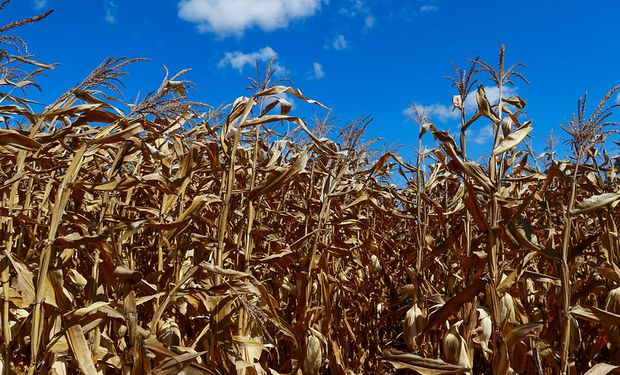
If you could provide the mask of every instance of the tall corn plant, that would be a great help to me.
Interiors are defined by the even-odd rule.
[[[604,144],[611,132],[610,127],[617,125],[617,123],[608,119],[612,114],[611,110],[618,105],[605,106],[607,103],[620,88],[620,86],[615,86],[601,100],[590,116],[586,116],[587,95],[578,100],[577,113],[572,116],[571,120],[565,123],[562,127],[570,137],[567,142],[572,150],[574,158],[574,164],[570,193],[563,218],[564,223],[562,243],[562,261],[561,266],[562,294],[562,334],[560,351],[561,359],[561,370],[563,374],[568,373],[569,359],[569,349],[571,334],[571,318],[570,314],[571,302],[571,290],[569,256],[569,248],[573,242],[571,236],[572,225],[576,214],[596,209],[600,205],[604,206],[610,201],[618,199],[617,193],[604,193],[591,197],[585,207],[575,210],[575,202],[577,191],[577,183],[579,176],[579,170],[588,153],[591,153]]]
[[[513,99],[513,103],[504,100],[503,93],[507,84],[513,84],[514,77],[527,81],[516,69],[523,65],[518,63],[508,68],[505,65],[505,47],[503,44],[500,48],[499,60],[497,68],[483,61],[477,61],[481,71],[485,72],[498,89],[498,101],[494,109],[493,104],[489,102],[483,87],[479,85],[476,95],[479,114],[492,122],[493,132],[493,138],[491,154],[489,161],[489,178],[493,186],[489,193],[491,200],[487,249],[491,281],[487,288],[487,294],[494,322],[498,325],[503,324],[500,303],[500,298],[497,288],[501,281],[499,273],[499,253],[501,246],[497,231],[500,218],[498,198],[506,166],[504,162],[505,154],[521,142],[531,130],[531,126],[527,123],[521,127],[516,116],[509,117],[507,121],[503,121],[505,113],[512,114],[509,108],[505,108],[506,103],[520,106],[522,101],[518,98]],[[493,337],[492,346],[498,354],[494,359],[493,367],[494,373],[504,373],[508,371],[508,354],[505,349],[502,334]],[[513,133],[512,125],[518,125],[517,129]]]

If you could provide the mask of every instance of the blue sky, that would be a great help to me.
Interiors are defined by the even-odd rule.
[[[185,68],[193,68],[185,77],[195,83],[194,99],[216,106],[231,102],[240,95],[247,95],[247,77],[255,75],[253,60],[265,60],[277,53],[279,71],[293,79],[295,87],[332,108],[339,124],[366,115],[374,117],[367,136],[384,138],[389,145],[403,145],[401,152],[408,156],[417,143],[417,130],[404,113],[409,104],[416,103],[432,110],[431,117],[439,127],[456,133],[456,121],[450,111],[451,96],[455,93],[446,77],[452,73],[451,62],[464,67],[469,63],[464,59],[478,56],[490,62],[496,62],[500,44],[507,44],[507,63],[522,62],[528,66],[522,71],[531,83],[518,82],[513,90],[527,101],[528,117],[534,124],[533,138],[536,151],[543,151],[543,140],[552,128],[556,134],[563,136],[559,126],[575,111],[577,98],[588,91],[591,107],[613,86],[620,83],[620,48],[617,20],[620,15],[620,1],[527,1],[369,0],[74,0],[14,0],[0,15],[3,24],[53,8],[57,11],[41,23],[20,28],[17,33],[28,41],[31,50],[41,61],[61,64],[41,81],[43,92],[35,97],[48,101],[77,83],[107,56],[147,57],[150,61],[128,68],[126,98],[130,100],[155,88],[164,75],[163,64],[172,72]],[[474,155],[490,151],[487,127],[474,124],[468,147]],[[304,115],[309,114],[306,105],[298,103],[295,110]],[[427,143],[432,146],[432,137],[428,136]],[[491,84],[481,76],[484,85]]]

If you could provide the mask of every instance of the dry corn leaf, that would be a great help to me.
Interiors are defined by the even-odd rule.
[[[505,338],[506,345],[509,352],[513,352],[512,351],[516,344],[522,340],[533,331],[534,331],[543,327],[545,323],[528,323],[512,328]]]
[[[193,360],[207,352],[197,352],[195,353],[186,353],[173,356],[163,360],[161,364],[149,372],[150,375],[174,375],[178,374],[195,375],[199,375],[212,374],[212,372],[196,368],[188,368]]]
[[[504,138],[501,142],[493,151],[493,155],[496,156],[506,152],[514,148],[524,140],[525,138],[533,129],[531,125],[527,125],[523,127],[514,131]]]
[[[617,372],[617,369],[620,368],[620,365],[613,365],[605,363],[600,363],[595,365],[587,371],[584,375],[605,375],[613,372]]]
[[[488,118],[495,123],[499,123],[499,119],[493,111],[491,107],[491,104],[486,96],[486,92],[483,85],[481,84],[477,87],[476,96],[476,100],[478,107],[478,112],[483,116]]]
[[[476,295],[482,290],[484,289],[485,281],[481,279],[477,279],[473,283],[450,299],[435,312],[429,315],[427,319],[427,324],[424,330],[424,334],[443,323],[458,312],[462,308],[465,303],[471,302]]]
[[[79,324],[74,324],[67,328],[66,333],[67,340],[81,371],[87,375],[96,375],[97,371],[92,360],[92,354],[89,348],[88,342],[86,340],[82,328]]]
[[[249,193],[249,198],[253,200],[261,196],[261,195],[269,193],[277,189],[290,180],[297,174],[304,170],[308,161],[308,154],[304,153],[299,155],[291,165],[280,172],[275,172],[267,178],[264,182]]]
[[[521,109],[525,108],[526,104],[525,100],[518,96],[510,96],[512,97],[504,98],[503,97],[503,101],[512,105],[520,109]]]
[[[620,325],[620,315],[604,310],[598,308],[576,305],[569,308],[569,313],[576,318],[594,322],[603,322],[609,324]]]
[[[453,373],[464,373],[469,371],[469,369],[464,367],[447,363],[441,360],[425,358],[413,354],[405,353],[392,353],[385,351],[382,354],[383,358],[397,369],[407,369],[415,371],[423,375],[435,375]]]
[[[574,207],[576,208],[570,211],[571,215],[581,214],[590,212],[614,203],[620,199],[620,193],[602,193],[604,194],[595,195],[590,197],[579,203]]]
[[[21,150],[34,151],[38,150],[41,146],[41,144],[35,140],[25,135],[23,135],[14,130],[6,130],[0,129],[0,145],[5,145],[13,146]]]

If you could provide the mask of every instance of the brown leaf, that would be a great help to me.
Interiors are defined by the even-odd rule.
[[[533,331],[542,328],[544,325],[544,323],[540,322],[538,323],[530,323],[521,325],[514,328],[510,330],[510,332],[506,335],[505,340],[508,352],[511,353],[515,345],[522,340],[529,334]]]
[[[477,88],[476,95],[476,99],[478,106],[478,111],[482,115],[488,118],[493,122],[498,123],[499,119],[496,114],[492,110],[490,102],[488,101],[484,87],[481,83]]]
[[[7,145],[15,147],[21,150],[32,151],[38,150],[41,146],[41,144],[35,140],[25,135],[23,135],[14,130],[8,130],[0,129],[0,145]]]
[[[506,152],[514,148],[525,139],[525,137],[533,130],[532,126],[527,125],[511,133],[501,141],[501,142],[493,151],[493,155],[496,156]]]
[[[620,193],[602,193],[604,194],[595,195],[588,198],[581,202],[576,205],[575,209],[571,210],[571,215],[581,214],[590,212],[614,203],[620,199]]]
[[[594,307],[590,307],[577,305],[573,306],[569,309],[569,312],[573,317],[593,322],[600,322],[609,324],[620,325],[620,315],[615,314],[605,310]]]
[[[89,348],[89,344],[86,340],[82,331],[82,327],[78,324],[72,324],[66,331],[66,336],[72,351],[80,369],[85,375],[97,375],[97,371],[92,360],[92,354]]]
[[[600,363],[595,365],[587,371],[584,375],[604,375],[608,374],[612,372],[618,372],[617,369],[620,368],[620,365],[613,365],[605,363]]]
[[[452,373],[466,373],[469,369],[461,366],[450,364],[438,359],[423,358],[414,354],[404,353],[391,353],[385,350],[382,354],[383,358],[397,369],[406,369],[413,370],[423,375],[434,375]]]
[[[483,279],[476,279],[474,282],[450,299],[434,313],[428,316],[427,324],[424,330],[424,334],[438,326],[445,323],[446,320],[457,313],[462,308],[465,303],[471,302],[476,295],[483,289],[486,283]]]

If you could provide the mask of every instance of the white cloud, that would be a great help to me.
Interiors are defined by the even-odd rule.
[[[105,13],[106,11],[105,18],[106,22],[111,23],[115,23],[116,21],[116,16],[118,8],[117,4],[114,0],[110,0],[105,2]]]
[[[180,18],[197,24],[199,32],[211,32],[222,35],[236,34],[240,35],[248,28],[257,26],[264,31],[270,31],[281,28],[287,27],[290,21],[307,17],[314,15],[321,7],[321,0],[181,0],[178,4]]]
[[[318,80],[322,79],[324,76],[324,72],[323,67],[320,63],[316,62],[314,62],[313,65],[313,77]]]
[[[620,92],[618,95],[617,93],[616,99],[617,100],[615,100],[617,104],[620,104]]]
[[[427,113],[432,120],[436,120],[442,123],[445,123],[451,120],[455,120],[460,118],[460,113],[458,110],[452,111],[452,105],[446,105],[438,103],[427,105],[416,103],[418,109]],[[474,113],[477,109],[476,90],[474,89],[466,98],[464,102],[464,106],[466,113]],[[486,86],[485,91],[488,99],[492,104],[496,104],[499,98],[499,89],[494,86]],[[503,97],[508,97],[516,95],[517,88],[511,87],[503,87]],[[410,115],[411,111],[409,108],[402,112],[406,115]]]
[[[34,5],[35,9],[40,9],[44,8],[47,4],[47,0],[34,0]]]
[[[370,15],[365,18],[365,28],[369,29],[375,26],[376,20],[374,16]]]
[[[423,5],[419,8],[420,12],[426,13],[430,13],[435,12],[439,10],[439,7],[435,5],[430,5],[426,4],[428,5]]]
[[[242,72],[246,65],[254,65],[258,62],[266,62],[278,55],[271,47],[267,46],[257,51],[249,53],[245,53],[237,51],[225,53],[225,57],[218,62],[218,67],[223,68],[229,66]],[[275,61],[272,66],[276,74],[281,75],[287,72],[286,68]]]
[[[339,13],[350,17],[354,18],[359,16],[364,18],[364,28],[367,29],[374,27],[376,20],[375,16],[372,13],[370,7],[365,0],[349,0],[348,5],[343,6],[339,9]]]
[[[492,142],[493,136],[494,136],[492,124],[489,124],[477,130],[468,130],[466,134],[473,138],[473,143],[480,145]]]
[[[426,113],[433,120],[437,120],[444,123],[450,120],[455,120],[460,118],[460,113],[456,111],[452,111],[452,106],[448,106],[441,104],[437,104],[423,105],[415,102],[415,106],[417,107],[418,111]],[[409,116],[413,114],[412,108],[408,108],[402,112],[407,116]]]
[[[351,17],[355,17],[359,15],[366,15],[370,13],[370,9],[364,0],[349,0],[350,5],[340,8],[339,13],[347,15]]]
[[[348,42],[343,34],[339,34],[330,43],[325,46],[325,49],[344,50],[348,48]]]

